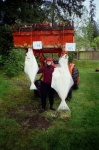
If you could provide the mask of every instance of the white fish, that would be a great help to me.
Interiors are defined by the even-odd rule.
[[[69,56],[66,55],[62,56],[59,60],[60,67],[59,68],[55,68],[52,76],[52,80],[51,87],[55,89],[59,96],[61,100],[61,102],[58,108],[58,110],[69,110],[69,108],[65,101],[66,98],[70,89],[74,83],[71,75],[69,71],[68,64],[68,57]]]
[[[38,69],[38,65],[35,57],[31,48],[29,48],[27,53],[26,54],[25,60],[24,71],[27,75],[30,80],[31,83],[30,90],[35,89],[37,89],[34,83],[35,79]]]

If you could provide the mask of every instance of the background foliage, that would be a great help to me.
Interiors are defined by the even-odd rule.
[[[3,26],[0,26],[0,55],[4,56],[8,56],[10,51],[13,46],[13,39],[12,34],[12,30],[11,26],[7,25]]]
[[[16,75],[20,74],[20,72],[24,70],[25,55],[25,50],[23,49],[12,49],[10,53],[8,58],[5,63],[5,67],[4,65],[6,75],[8,75],[9,77],[18,76]]]
[[[12,30],[11,26],[7,25],[3,26],[0,26],[0,68],[3,68],[4,65],[6,60],[8,59],[9,55],[10,52],[13,46],[13,43]]]

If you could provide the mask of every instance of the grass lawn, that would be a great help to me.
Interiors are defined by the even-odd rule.
[[[73,96],[71,100],[66,102],[71,110],[71,114],[70,118],[62,119],[59,117],[53,118],[55,117],[47,117],[46,113],[45,115],[39,113],[40,105],[40,99],[34,96],[33,91],[29,91],[30,83],[24,72],[20,75],[16,77],[12,78],[7,78],[1,70],[0,73],[0,150],[98,150],[99,148],[99,72],[95,72],[95,69],[99,68],[99,61],[75,61],[76,65],[79,70],[80,76],[80,82],[79,89],[73,91]],[[55,100],[55,107],[57,108],[60,103],[60,99],[56,93]]]

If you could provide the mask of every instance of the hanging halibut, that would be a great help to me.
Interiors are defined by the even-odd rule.
[[[26,52],[25,62],[24,71],[27,75],[30,80],[31,84],[30,89],[31,90],[37,89],[34,83],[35,79],[38,69],[38,65],[35,57],[31,48],[29,48],[27,54]]]
[[[68,57],[69,56],[65,55],[63,56],[59,59],[60,68],[59,66],[59,68],[55,68],[52,76],[52,80],[51,87],[55,89],[59,96],[61,100],[61,102],[58,108],[58,110],[69,110],[69,108],[65,101],[66,98],[70,89],[74,83],[71,75],[68,68]]]

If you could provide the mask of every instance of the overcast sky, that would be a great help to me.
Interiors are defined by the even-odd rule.
[[[94,15],[96,15],[95,19],[96,21],[99,20],[99,0],[94,0],[94,2],[96,5],[96,14]],[[84,3],[87,8],[88,10],[89,8],[89,0],[86,0]]]

